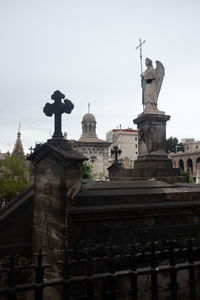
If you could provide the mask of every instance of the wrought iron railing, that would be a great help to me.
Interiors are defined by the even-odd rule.
[[[63,251],[63,260],[58,261],[58,277],[51,279],[46,279],[46,270],[51,266],[43,263],[44,255],[41,250],[36,256],[36,264],[23,267],[32,270],[33,279],[29,282],[23,283],[18,283],[17,273],[24,268],[16,266],[16,258],[12,256],[7,260],[9,263],[1,265],[0,274],[7,278],[0,290],[0,299],[16,300],[18,295],[32,291],[34,294],[33,299],[38,300],[42,300],[46,299],[44,295],[47,287],[59,287],[59,296],[56,300],[67,300],[82,299],[93,300],[97,299],[108,300],[129,299],[133,300],[142,299],[140,300],[149,299],[155,300],[162,299],[170,299],[174,300],[181,299],[200,299],[200,291],[198,287],[200,279],[199,273],[200,261],[200,248],[198,243],[193,240],[187,240],[184,245],[177,247],[176,241],[153,242],[145,245],[125,245],[105,247],[99,246],[87,248],[89,249]]]

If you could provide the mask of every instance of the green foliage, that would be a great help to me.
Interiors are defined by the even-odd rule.
[[[183,145],[180,143],[179,143],[177,138],[175,138],[171,137],[167,139],[166,142],[166,149],[167,153],[173,152],[176,153],[178,151],[183,151]]]
[[[29,185],[29,167],[24,157],[13,155],[8,155],[4,160],[0,161],[0,206],[1,206],[7,203],[13,199],[21,192],[25,190]]]
[[[91,172],[93,171],[93,165],[87,162],[86,162],[82,164],[82,175],[83,179],[91,179],[96,181],[96,180],[98,181],[103,179],[101,178],[105,178],[105,174],[101,172],[95,173]]]
[[[191,177],[189,177],[189,183],[194,183],[194,179]]]
[[[186,177],[188,182],[190,183],[194,183],[194,180],[193,179],[188,172],[186,172],[181,169],[180,170],[180,175]]]
[[[183,176],[188,178],[188,181],[190,176],[188,175],[190,174],[186,172],[181,169],[180,170],[180,176]]]
[[[83,179],[92,179],[92,165],[91,165],[88,163],[83,163],[82,166],[82,175]]]

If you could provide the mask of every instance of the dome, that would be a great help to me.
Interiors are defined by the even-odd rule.
[[[97,138],[96,131],[96,120],[94,115],[88,112],[88,113],[85,114],[82,119],[82,133],[81,138]]]
[[[88,113],[84,115],[82,121],[82,123],[91,123],[89,122],[93,123],[96,123],[96,120],[94,115],[90,113]]]

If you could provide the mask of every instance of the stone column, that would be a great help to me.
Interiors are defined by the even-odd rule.
[[[33,252],[37,253],[40,248],[47,253],[46,261],[51,265],[51,269],[47,274],[48,278],[56,277],[58,270],[56,263],[62,256],[61,250],[64,250],[70,243],[70,221],[68,215],[68,210],[73,204],[75,197],[81,188],[81,180],[82,176],[81,169],[81,164],[86,158],[82,155],[72,150],[70,144],[65,140],[54,140],[52,139],[43,145],[38,147],[29,157],[33,164],[35,177],[34,182],[33,224]],[[54,293],[50,292],[50,297],[48,294],[45,299],[55,299],[55,289]]]
[[[196,183],[200,183],[200,163],[197,163],[196,168]]]

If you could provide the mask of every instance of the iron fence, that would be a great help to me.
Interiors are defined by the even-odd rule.
[[[81,251],[70,250],[68,251],[63,251],[63,259],[57,262],[59,277],[51,279],[46,279],[46,272],[51,266],[44,263],[44,255],[41,250],[36,256],[36,264],[24,267],[16,265],[16,257],[13,256],[7,259],[7,264],[1,264],[0,274],[6,274],[7,278],[0,290],[0,299],[17,300],[18,294],[32,291],[34,295],[32,299],[39,300],[45,300],[45,289],[51,287],[59,287],[60,298],[53,300],[72,300],[83,299],[88,300],[101,299],[106,300],[131,299],[129,300],[146,299],[158,300],[161,299],[170,299],[174,300],[187,299],[195,300],[200,298],[198,287],[200,279],[198,270],[200,266],[200,247],[198,243],[191,239],[186,241],[184,245],[177,247],[176,241],[153,242],[145,245],[136,245],[101,247],[90,247]],[[33,277],[32,282],[22,283],[18,283],[18,272],[27,268],[32,271]],[[183,293],[180,297],[180,289]]]

